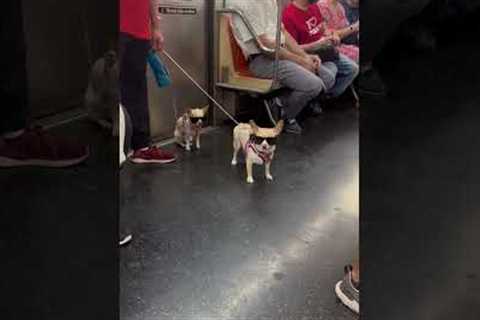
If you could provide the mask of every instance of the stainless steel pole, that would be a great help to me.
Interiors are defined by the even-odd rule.
[[[276,87],[278,86],[278,75],[279,69],[280,51],[281,47],[282,29],[282,1],[280,0],[276,0],[277,6],[277,28],[276,39],[275,54],[274,71],[274,75],[272,85],[272,90]]]

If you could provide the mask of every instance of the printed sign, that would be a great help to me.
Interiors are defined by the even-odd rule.
[[[193,7],[176,7],[168,6],[170,7],[164,6],[160,6],[159,9],[159,13],[161,14],[174,15],[196,15],[197,13],[197,8]]]

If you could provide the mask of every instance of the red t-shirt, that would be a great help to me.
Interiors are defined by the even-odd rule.
[[[150,0],[120,0],[120,31],[140,39],[150,39],[151,37],[150,3]]]
[[[319,40],[325,35],[325,28],[323,19],[320,10],[316,4],[309,5],[308,10],[304,11],[293,4],[289,4],[284,10],[282,20],[286,29],[291,35],[300,45],[314,42]]]

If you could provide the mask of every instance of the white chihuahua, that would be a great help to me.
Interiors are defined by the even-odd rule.
[[[240,149],[244,150],[247,175],[247,183],[253,183],[253,164],[265,165],[265,176],[267,180],[273,180],[270,169],[276,147],[276,140],[280,133],[282,132],[284,124],[283,120],[280,120],[274,128],[260,128],[251,120],[249,124],[243,123],[236,126],[233,131],[233,158],[231,164],[233,165],[237,165],[237,156]]]
[[[196,149],[200,149],[200,137],[203,123],[206,118],[209,106],[202,108],[191,108],[177,120],[174,133],[175,138],[177,143],[188,151],[191,151],[193,143],[195,142]]]

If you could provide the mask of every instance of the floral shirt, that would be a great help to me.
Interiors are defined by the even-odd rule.
[[[327,27],[331,31],[347,28],[349,24],[344,8],[339,1],[336,6],[331,5],[329,0],[319,0],[318,5]],[[347,56],[353,60],[357,62],[359,61],[359,46],[344,44],[342,43],[338,48],[341,53]]]

